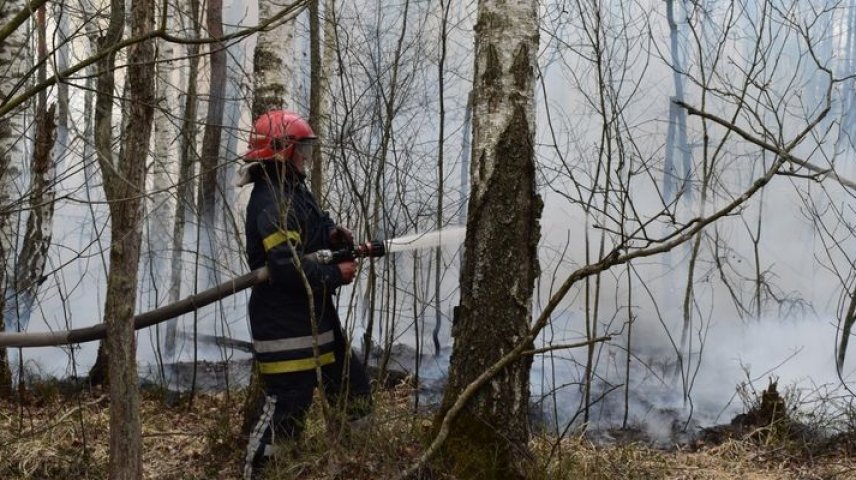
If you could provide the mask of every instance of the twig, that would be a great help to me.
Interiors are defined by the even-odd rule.
[[[83,408],[84,407],[98,404],[108,397],[105,393],[96,399],[89,402],[78,405],[65,413],[52,423],[46,426],[39,428],[34,428],[27,432],[22,433],[16,437],[14,441],[5,443],[4,446],[9,445],[23,438],[36,435],[52,429],[63,422],[67,418]]]

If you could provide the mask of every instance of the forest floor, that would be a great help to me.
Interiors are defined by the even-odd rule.
[[[708,435],[691,446],[662,449],[634,441],[597,445],[579,436],[558,441],[549,435],[534,435],[530,446],[534,455],[532,479],[811,479],[856,478],[856,434],[852,433],[810,442],[796,441],[789,426],[735,428],[733,424]],[[16,401],[0,401],[0,479],[101,479],[107,477],[109,404],[105,390],[68,393],[48,385],[35,387]],[[162,394],[144,391],[141,405],[144,473],[145,479],[239,479],[244,447],[241,434],[243,394],[198,395],[169,405]],[[429,413],[414,414],[410,387],[401,387],[377,393],[374,422],[362,430],[352,431],[346,440],[329,441],[319,408],[312,411],[298,453],[279,460],[268,472],[267,478],[300,479],[391,479],[416,461],[422,451],[432,422]],[[427,479],[444,479],[452,477],[430,472],[422,476]]]

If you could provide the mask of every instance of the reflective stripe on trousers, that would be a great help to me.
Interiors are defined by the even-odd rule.
[[[270,436],[273,437],[272,419],[276,406],[276,397],[270,396],[266,396],[262,412],[250,435],[245,459],[244,472],[244,480],[253,480],[253,474],[254,466],[258,465],[263,457],[268,457],[273,452],[266,447],[273,443],[262,445],[263,438],[269,429],[271,430]]]

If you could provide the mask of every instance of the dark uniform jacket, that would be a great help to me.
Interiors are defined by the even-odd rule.
[[[250,268],[255,269],[267,265],[271,274],[271,281],[253,287],[249,303],[249,314],[255,354],[263,374],[276,374],[315,369],[310,303],[306,283],[311,287],[321,366],[334,362],[335,333],[341,329],[332,298],[333,291],[343,283],[338,267],[303,259],[302,255],[333,247],[329,241],[330,232],[335,226],[329,216],[319,208],[318,204],[304,183],[304,176],[289,166],[270,161],[254,168],[252,174],[254,186],[247,208],[246,224],[247,254]],[[299,257],[305,280],[298,270],[295,254]]]

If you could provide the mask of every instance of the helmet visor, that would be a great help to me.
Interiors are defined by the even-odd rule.
[[[304,159],[311,159],[313,153],[314,147],[314,143],[309,141],[302,141],[294,144],[294,155],[299,156]]]

